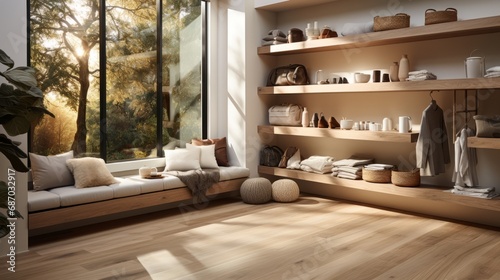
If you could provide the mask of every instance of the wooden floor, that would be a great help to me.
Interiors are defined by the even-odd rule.
[[[5,267],[6,257],[0,258],[2,264],[1,279],[204,279],[391,279],[500,279],[500,230],[488,229],[461,224],[315,197],[302,197],[298,202],[286,204],[272,203],[261,205],[247,205],[234,198],[211,202],[200,211],[193,208],[175,209],[73,230],[34,237],[30,240],[31,252],[17,255],[16,273],[8,272]]]

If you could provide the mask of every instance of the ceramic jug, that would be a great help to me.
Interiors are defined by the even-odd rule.
[[[484,77],[485,68],[485,64],[484,57],[467,57],[465,61],[465,66],[466,78],[480,78]]]
[[[411,132],[412,126],[411,118],[408,116],[400,116],[399,119],[399,125],[398,129],[399,133],[406,133]]]

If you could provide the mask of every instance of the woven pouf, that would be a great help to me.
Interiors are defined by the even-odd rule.
[[[292,202],[297,200],[299,196],[300,192],[300,190],[298,184],[294,181],[290,179],[280,179],[272,183],[272,196],[274,201],[281,202]]]
[[[258,177],[256,178],[249,178],[243,182],[240,188],[240,194],[242,199],[245,203],[254,204],[260,204],[269,202],[272,198],[272,183],[266,178]]]

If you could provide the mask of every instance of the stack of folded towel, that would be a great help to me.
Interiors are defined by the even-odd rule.
[[[490,199],[500,195],[499,193],[495,193],[495,188],[473,188],[458,186],[454,186],[454,188],[450,191],[454,194],[462,195],[467,196],[479,198]]]
[[[373,163],[373,159],[362,159],[351,157],[352,158],[339,160],[334,162],[332,170],[332,176],[336,176],[336,177],[348,179],[357,180],[362,178],[362,165]]]
[[[300,166],[301,170],[316,173],[323,174],[331,172],[331,170],[333,166],[334,158],[330,156],[312,156],[302,161],[301,160]]]
[[[485,77],[487,78],[500,77],[500,66],[494,66],[496,67],[492,67],[487,70],[486,69],[486,73]]]
[[[332,168],[332,176],[335,176],[341,178],[356,180],[358,180],[362,178],[362,166],[352,166],[354,167],[348,166],[339,166],[341,167],[336,167]]]
[[[273,45],[281,44],[289,42],[288,41],[287,37],[282,31],[275,29],[277,30],[272,30],[268,32],[268,33],[262,40],[262,46]]]
[[[418,71],[413,71],[408,73],[409,75],[409,77],[405,80],[410,81],[416,81],[429,80],[433,80],[437,79],[437,76],[427,70],[420,70]]]

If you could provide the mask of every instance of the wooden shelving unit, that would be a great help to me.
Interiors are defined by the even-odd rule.
[[[323,137],[339,139],[361,140],[366,141],[394,142],[409,143],[413,143],[417,141],[418,135],[416,132],[410,133],[399,133],[395,131],[386,132],[384,131],[365,131],[347,130],[323,128],[302,127],[286,126],[280,126],[260,125],[258,128],[258,133],[264,133],[278,135],[280,135],[314,137]]]
[[[468,140],[468,147],[473,148],[496,149],[500,149],[500,138],[487,138],[473,137],[469,137]]]
[[[406,28],[377,32],[373,32],[334,38],[307,41],[277,45],[259,47],[257,51],[259,55],[285,55],[326,51],[354,48],[358,48],[394,44],[455,37],[500,32],[500,16],[490,17],[460,21],[444,23],[433,25]]]
[[[407,28],[339,37],[260,47],[257,50],[258,55],[273,56],[302,54],[405,43],[500,32],[500,16],[491,17],[444,23],[433,25]],[[457,208],[462,212],[458,215],[461,219],[488,224],[492,223],[482,218],[477,219],[468,217],[469,211],[476,213],[500,214],[500,199],[496,198],[491,200],[455,195],[446,190],[452,187],[441,187],[424,185],[414,188],[404,188],[389,184],[377,184],[366,182],[362,180],[351,180],[334,177],[329,174],[319,174],[296,170],[259,166],[258,170],[259,174],[275,176],[325,184],[333,189],[318,188],[318,193],[335,196],[350,193],[354,195],[360,191],[368,193],[377,193],[383,196],[426,201],[431,205]],[[475,79],[456,79],[385,83],[343,84],[261,87],[257,87],[259,95],[330,94],[388,92],[479,90],[495,90],[500,89],[500,78],[477,78]],[[413,143],[417,141],[418,133],[409,133],[357,131],[322,128],[311,128],[262,125],[257,127],[260,134],[312,137],[388,142]],[[500,149],[500,139],[470,137],[468,141],[469,147],[493,149]],[[270,10],[292,8],[283,1],[277,0],[271,5],[263,4],[261,8]],[[430,213],[425,209],[415,207],[412,211],[424,213]],[[451,217],[446,211],[436,211],[445,217]],[[293,1],[304,6],[307,1]],[[406,205],[393,206],[408,209]],[[499,223],[495,221],[495,227]],[[381,203],[376,200],[375,204]]]
[[[355,189],[412,198],[416,198],[435,201],[445,201],[469,207],[472,205],[476,208],[487,210],[495,211],[500,213],[500,206],[499,199],[481,199],[458,195],[446,191],[451,187],[442,187],[423,185],[411,188],[405,187],[399,187],[389,183],[385,184],[367,182],[362,180],[352,180],[339,178],[335,177],[330,174],[319,174],[296,170],[281,168],[263,166],[259,166],[258,171],[260,174],[264,174],[282,177],[332,185],[332,187],[338,187]]]
[[[397,92],[420,91],[443,90],[453,90],[457,89],[461,90],[490,89],[500,88],[500,77],[495,78],[452,79],[442,80],[414,81],[399,82],[377,83],[365,83],[343,84],[312,85],[292,86],[258,87],[258,94],[264,95],[283,94],[304,94],[319,93],[323,94],[334,93],[352,93],[375,92]]]

